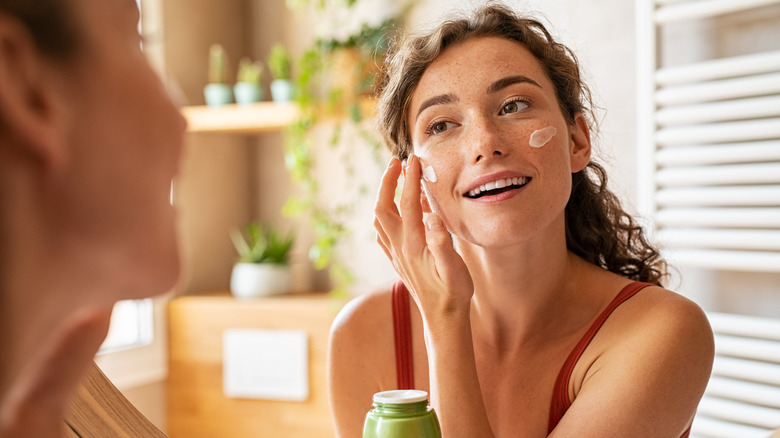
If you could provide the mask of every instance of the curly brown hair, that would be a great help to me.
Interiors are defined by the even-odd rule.
[[[389,50],[378,84],[379,95],[378,110],[379,128],[388,146],[399,159],[403,159],[412,153],[413,147],[407,117],[412,96],[427,67],[449,47],[474,38],[492,36],[510,39],[523,44],[540,62],[554,86],[560,109],[567,123],[574,125],[576,114],[582,114],[592,132],[596,131],[592,97],[587,85],[582,81],[579,64],[575,55],[568,47],[554,40],[543,24],[532,18],[520,16],[504,5],[492,3],[466,17],[446,21],[428,34],[407,37],[402,43],[394,42]],[[618,199],[607,187],[607,174],[602,166],[592,161],[582,171],[572,174],[572,192],[565,211],[566,237],[568,249],[589,262],[608,270],[635,280],[660,285],[667,272],[667,267],[658,250],[651,245],[645,236],[642,228],[622,207]]]

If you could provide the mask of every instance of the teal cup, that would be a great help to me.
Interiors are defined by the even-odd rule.
[[[428,404],[428,395],[425,391],[415,390],[393,390],[376,393],[373,397],[373,407],[366,416],[362,438],[442,438],[440,426],[435,411]]]

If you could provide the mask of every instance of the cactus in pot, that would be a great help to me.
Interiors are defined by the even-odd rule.
[[[248,57],[243,57],[239,63],[237,77],[237,81],[234,87],[235,100],[239,104],[249,104],[261,101],[263,96],[261,85],[262,74],[264,69],[260,61],[253,61]]]
[[[212,106],[218,106],[231,103],[233,102],[232,90],[227,80],[227,55],[222,45],[218,44],[212,44],[209,49],[208,66],[208,79],[209,83],[204,87],[204,95],[207,105]]]
[[[272,99],[276,102],[286,102],[292,100],[293,94],[293,84],[291,78],[291,62],[290,55],[286,48],[278,43],[272,46],[268,58],[268,65],[273,79],[270,86],[271,88]]]

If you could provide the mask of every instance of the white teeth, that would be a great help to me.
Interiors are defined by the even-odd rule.
[[[491,190],[503,188],[508,186],[512,186],[525,185],[528,180],[526,177],[522,177],[518,178],[510,178],[502,179],[487,183],[476,188],[468,192],[468,197],[475,197],[483,192]]]

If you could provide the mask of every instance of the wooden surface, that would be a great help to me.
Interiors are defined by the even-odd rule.
[[[280,130],[286,127],[298,117],[298,107],[293,103],[260,102],[249,105],[241,105],[231,104],[218,107],[200,106],[183,107],[181,111],[188,123],[188,132],[239,133],[256,133]]]
[[[121,393],[102,372],[94,362],[76,395],[70,405],[65,418],[64,436],[69,437],[96,438],[112,437],[123,438],[162,438],[166,436],[141,414]]]
[[[249,134],[282,130],[294,122],[299,116],[299,110],[297,105],[291,102],[277,103],[267,101],[248,105],[229,104],[217,107],[201,106],[188,106],[180,109],[188,124],[188,132],[195,133],[228,133]],[[320,122],[326,121],[341,120],[350,117],[348,104],[337,107],[331,107],[325,104],[318,112]],[[373,117],[376,113],[376,101],[368,98],[361,98],[357,103],[363,117]]]
[[[167,422],[169,436],[173,438],[222,437],[245,437],[328,438],[334,436],[326,392],[326,365],[327,341],[331,322],[345,302],[331,298],[326,294],[297,294],[250,300],[236,300],[227,293],[220,294],[179,297],[169,303],[170,337],[169,341],[168,416]],[[222,364],[222,335],[224,330],[231,328],[293,329],[307,331],[309,338],[309,399],[302,402],[226,398],[223,393]]]

